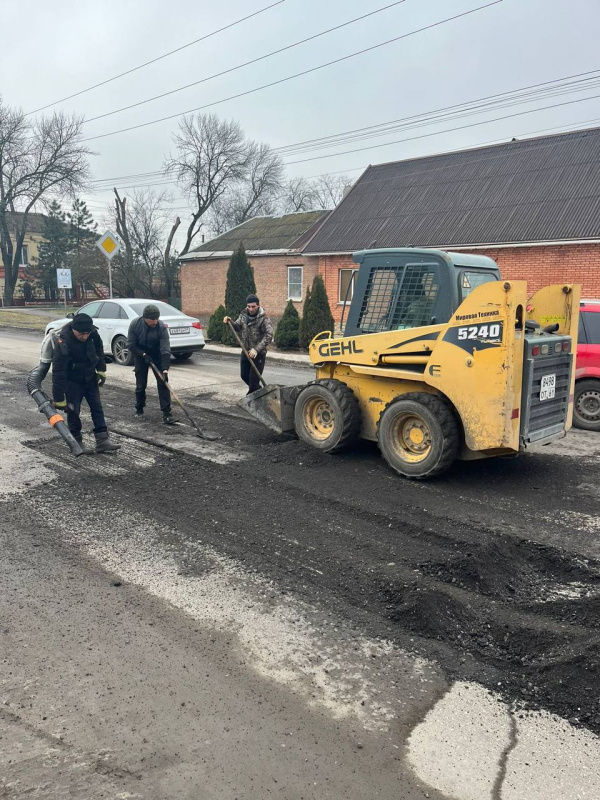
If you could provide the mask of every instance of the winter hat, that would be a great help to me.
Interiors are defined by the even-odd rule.
[[[93,329],[93,322],[92,317],[85,313],[79,313],[74,316],[71,325],[72,329],[82,333],[91,333]]]
[[[153,304],[149,304],[144,308],[143,313],[143,318],[151,320],[158,320],[160,316],[160,311],[158,307]]]
[[[246,299],[246,304],[252,303],[259,304],[259,299],[257,295],[255,294],[249,294]]]

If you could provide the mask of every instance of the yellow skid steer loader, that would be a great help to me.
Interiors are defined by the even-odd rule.
[[[316,370],[316,380],[301,387],[266,387],[247,397],[242,406],[276,432],[294,429],[302,440],[323,451],[333,453],[347,447],[360,437],[377,442],[389,466],[405,477],[426,479],[442,472],[456,460],[516,454],[534,443],[544,444],[564,435],[572,424],[575,345],[577,339],[580,287],[575,285],[550,285],[528,297],[526,281],[502,281],[496,263],[488,257],[426,249],[405,248],[366,250],[353,255],[359,266],[343,338],[334,338],[330,332],[321,333],[310,343],[309,353]]]

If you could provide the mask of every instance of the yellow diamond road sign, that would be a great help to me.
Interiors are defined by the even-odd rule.
[[[97,240],[96,245],[103,253],[110,261],[120,250],[120,245],[116,236],[111,231],[107,231]]]

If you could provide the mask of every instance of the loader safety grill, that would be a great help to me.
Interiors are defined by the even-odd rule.
[[[525,415],[523,419],[522,436],[525,442],[533,442],[554,434],[564,428],[568,410],[572,363],[572,355],[568,353],[560,353],[552,356],[527,359],[525,370],[528,379],[524,382],[524,395],[526,386],[528,390],[527,397],[523,396]],[[551,385],[550,396],[546,384]]]
[[[412,328],[431,324],[432,314],[439,289],[439,283],[435,264],[408,264],[385,267],[373,267],[370,273],[359,317],[359,327],[363,333],[372,333],[389,330]]]

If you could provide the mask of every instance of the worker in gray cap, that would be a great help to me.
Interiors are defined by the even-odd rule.
[[[143,419],[144,409],[146,402],[146,392],[149,369],[153,363],[163,376],[163,380],[156,376],[160,406],[165,424],[173,424],[177,421],[172,417],[170,393],[166,385],[171,360],[170,341],[167,327],[160,319],[160,310],[155,304],[149,304],[144,308],[142,316],[132,321],[129,327],[127,341],[127,347],[134,356],[134,371],[136,378],[136,388],[135,392],[136,404],[135,417]]]

